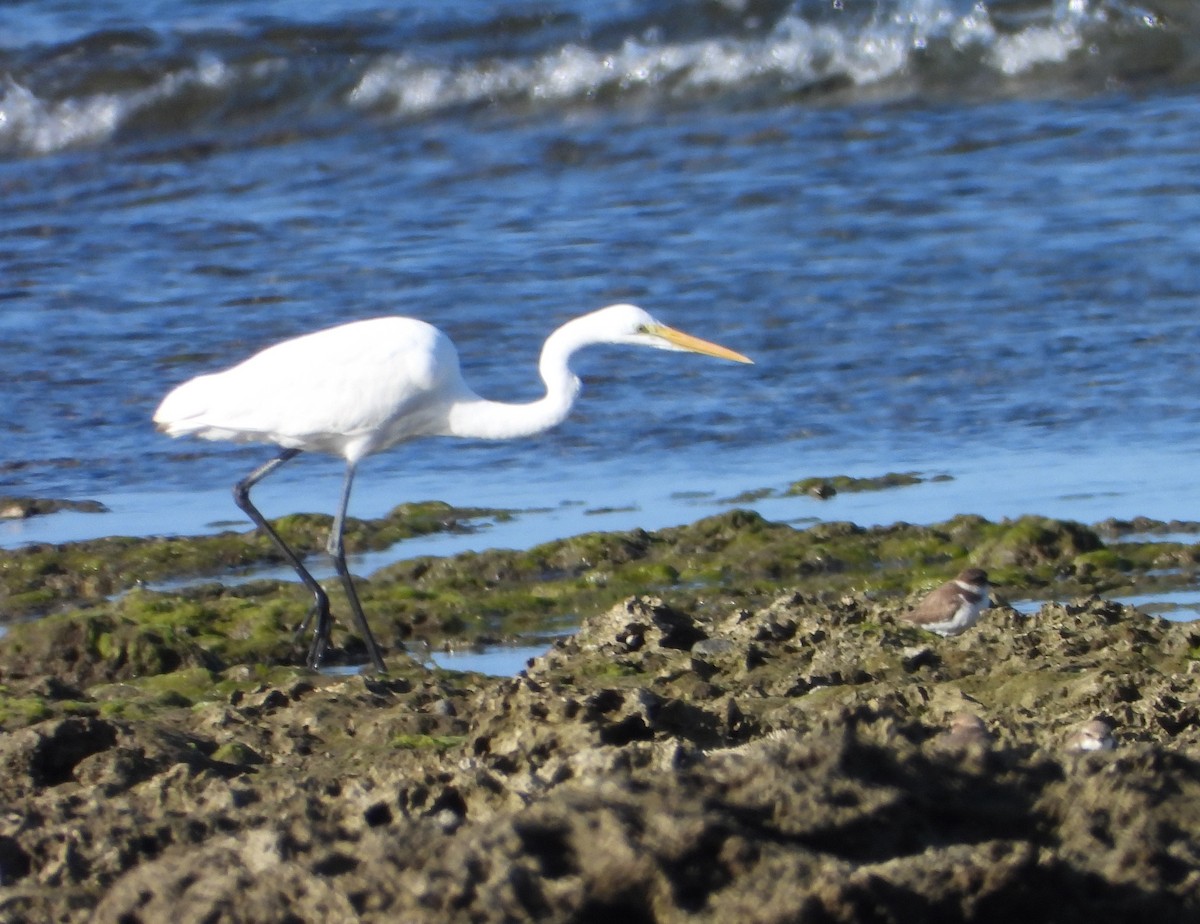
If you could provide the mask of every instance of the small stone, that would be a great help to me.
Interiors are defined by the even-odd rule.
[[[708,638],[696,642],[691,649],[691,654],[698,657],[717,657],[731,653],[735,647],[733,641],[723,638]]]

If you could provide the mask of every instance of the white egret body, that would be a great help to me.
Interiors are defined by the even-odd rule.
[[[504,439],[533,435],[564,421],[581,387],[568,365],[574,352],[591,344],[626,344],[694,352],[747,363],[746,356],[664,326],[638,307],[616,304],[573,320],[556,330],[544,343],[538,369],[547,391],[540,400],[516,405],[483,399],[462,378],[457,352],[451,340],[437,328],[413,318],[389,317],[353,322],[292,339],[267,348],[227,370],[190,379],[167,394],[152,418],[160,430],[171,436],[192,435],[207,439],[276,444],[284,451],[235,486],[235,501],[272,539],[314,595],[313,608],[301,632],[315,613],[317,620],[307,662],[315,668],[329,642],[331,620],[326,593],[249,500],[249,490],[265,476],[302,451],[322,452],[343,458],[347,465],[343,494],[327,544],[375,668],[385,670],[381,654],[365,618],[346,565],[342,539],[346,510],[356,465],[367,456],[412,439],[429,436]]]

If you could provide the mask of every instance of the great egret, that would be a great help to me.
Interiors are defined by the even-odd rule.
[[[235,503],[269,536],[313,595],[314,603],[298,632],[303,632],[315,614],[316,624],[306,663],[316,668],[329,642],[332,622],[327,594],[252,503],[248,492],[262,479],[304,450],[338,455],[346,461],[344,486],[327,545],[375,669],[386,670],[379,647],[370,629],[346,565],[343,541],[344,521],[356,467],[366,456],[426,435],[505,440],[539,433],[564,421],[582,384],[568,366],[573,353],[591,344],[624,344],[694,352],[749,364],[746,356],[663,325],[635,305],[617,304],[577,318],[554,330],[542,348],[538,369],[547,391],[541,399],[521,405],[485,400],[470,389],[462,378],[456,347],[444,333],[419,319],[388,317],[352,322],[291,339],[267,348],[225,371],[198,376],[174,388],[163,400],[152,418],[160,430],[171,436],[192,435],[206,439],[270,443],[284,449],[234,487]]]

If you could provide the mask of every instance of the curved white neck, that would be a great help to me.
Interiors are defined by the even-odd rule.
[[[580,391],[581,381],[569,369],[570,358],[579,348],[592,341],[579,326],[575,320],[559,328],[545,341],[537,368],[546,388],[546,394],[539,400],[527,403],[509,403],[486,400],[472,393],[455,403],[449,414],[450,430],[454,435],[486,439],[517,438],[537,434],[560,424],[568,415]]]

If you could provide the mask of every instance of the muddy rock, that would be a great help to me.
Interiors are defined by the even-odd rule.
[[[72,778],[80,764],[90,756],[111,749],[116,742],[117,730],[107,721],[84,718],[68,718],[47,722],[15,732],[0,739],[0,789],[6,799],[14,800],[49,786],[53,786]]]
[[[348,676],[217,661],[199,636],[185,636],[194,658],[112,672],[122,646],[85,633],[65,649],[62,680],[35,669],[54,655],[11,661],[3,680],[9,715],[0,739],[0,919],[7,922],[510,921],[752,922],[973,921],[1124,921],[1200,920],[1200,626],[1163,621],[1093,595],[1046,605],[1031,616],[998,606],[961,637],[942,639],[903,622],[903,597],[846,591],[838,584],[750,592],[729,583],[700,602],[667,595],[631,594],[595,614],[515,678],[488,678],[397,664],[390,676]],[[687,535],[694,554],[707,541],[754,547],[775,529],[749,519],[739,536],[723,521]],[[1036,530],[1043,561],[1089,554],[1088,534]],[[1071,732],[1096,719],[1112,730],[1112,748],[1082,751],[1066,746]],[[858,529],[834,525],[812,541],[851,544]]]

